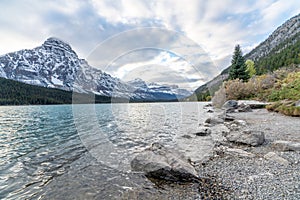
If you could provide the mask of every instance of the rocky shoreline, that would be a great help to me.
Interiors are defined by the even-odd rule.
[[[134,170],[145,172],[146,176],[164,181],[164,177],[168,177],[169,181],[181,182],[181,178],[185,183],[189,181],[195,183],[198,190],[198,195],[193,190],[193,196],[189,199],[300,199],[300,119],[284,116],[280,114],[269,112],[265,109],[261,109],[262,103],[257,104],[253,103],[229,101],[225,103],[222,110],[215,110],[209,105],[205,107],[205,111],[213,113],[212,117],[208,118],[200,125],[198,130],[191,134],[186,134],[179,136],[179,146],[183,149],[188,140],[193,141],[188,143],[189,151],[182,152],[178,152],[171,150],[167,150],[157,144],[147,150],[149,152],[140,156],[135,159],[132,165]],[[207,145],[204,147],[197,147],[197,140],[207,140]],[[198,172],[197,175],[191,167],[192,166]],[[205,156],[199,156],[203,150]],[[199,181],[194,181],[196,176]],[[190,151],[194,148],[194,152]]]
[[[264,134],[264,142],[259,145],[250,145],[239,143],[225,142],[216,146],[213,159],[206,163],[204,167],[199,170],[201,174],[214,174],[222,184],[229,186],[232,193],[227,197],[231,199],[300,199],[300,119],[286,116],[277,113],[269,112],[264,109],[256,109],[249,112],[233,112],[229,114],[236,120],[241,120],[246,123],[239,127],[242,130],[250,130],[253,132],[260,132]]]

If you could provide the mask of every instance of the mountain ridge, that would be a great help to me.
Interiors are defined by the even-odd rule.
[[[92,92],[96,95],[111,97],[124,98],[141,101],[172,100],[185,97],[185,91],[178,90],[178,91],[170,89],[168,94],[161,95],[166,91],[152,91],[148,92],[142,88],[134,87],[104,72],[89,65],[87,61],[78,57],[76,53],[69,44],[55,37],[49,37],[42,45],[32,49],[25,49],[0,56],[0,77],[38,86],[49,88],[53,88],[80,93],[88,93]]]
[[[244,55],[245,59],[250,59],[254,61],[254,62],[258,62],[263,59],[267,57],[272,53],[278,53],[286,48],[290,45],[295,43],[300,40],[300,14],[298,14],[293,17],[289,19],[273,31],[268,37],[252,50],[248,53]],[[222,83],[224,81],[228,79],[229,72],[230,66],[225,69],[217,76],[213,78],[213,79],[197,88],[194,93],[197,97],[197,99],[203,101],[208,96],[212,96],[216,90],[218,90]],[[267,66],[259,66],[258,68],[260,74],[268,70]],[[277,47],[281,44],[285,44],[282,48],[277,51],[279,52],[271,52]],[[290,41],[288,40],[293,39]]]

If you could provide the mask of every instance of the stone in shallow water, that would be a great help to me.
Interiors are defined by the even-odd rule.
[[[212,125],[222,124],[224,121],[223,119],[217,117],[213,117],[211,118],[207,118],[204,123]]]
[[[224,119],[225,123],[226,122],[234,121],[235,119],[235,117],[230,115],[228,115],[226,114],[223,119]]]
[[[137,155],[131,162],[131,167],[133,171],[144,172],[147,177],[152,178],[160,179],[168,181],[184,182],[188,182],[193,181],[198,179],[197,173],[191,164],[179,153],[174,150],[169,149],[158,143],[153,143],[151,147],[146,149],[145,151]]]
[[[182,138],[190,139],[194,138],[192,136],[188,135],[183,135]]]
[[[212,132],[210,128],[206,127],[202,127],[194,134],[197,136],[207,136],[211,134]]]

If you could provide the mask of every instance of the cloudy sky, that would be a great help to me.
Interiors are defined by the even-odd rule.
[[[184,1],[176,0],[46,0],[0,0],[0,54],[27,48],[31,48],[41,45],[45,39],[51,36],[57,37],[69,43],[81,58],[85,58],[92,64],[105,70],[115,76],[127,80],[140,76],[148,81],[157,81],[171,84],[185,82],[194,87],[211,78],[208,74],[212,76],[229,65],[234,46],[240,44],[244,52],[248,52],[267,37],[271,32],[288,19],[300,12],[300,5],[299,0],[244,0],[240,1],[232,0],[190,0]],[[149,26],[168,31],[163,32],[150,30]],[[203,59],[194,59],[197,55]],[[102,61],[96,59],[97,55]]]

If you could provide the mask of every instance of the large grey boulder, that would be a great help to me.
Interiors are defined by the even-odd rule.
[[[235,131],[231,132],[225,136],[228,141],[236,143],[249,145],[252,146],[258,146],[263,144],[265,140],[265,136],[263,132],[259,131],[243,130],[245,131]]]
[[[183,182],[187,182],[192,181],[198,179],[197,173],[191,164],[179,153],[171,149],[169,149],[158,143],[153,143],[151,147],[146,149],[145,151],[137,155],[131,162],[131,167],[133,171],[144,172],[147,177],[165,180],[170,181]]]
[[[300,151],[300,143],[298,142],[285,141],[281,140],[277,140],[272,143],[273,148],[279,151]]]
[[[243,103],[242,103],[238,105],[238,110],[237,108],[238,112],[252,112],[252,110],[250,106],[250,105]]]
[[[234,100],[230,100],[226,101],[223,105],[222,108],[227,109],[237,109],[238,107],[238,101]]]
[[[300,100],[299,100],[295,102],[295,106],[298,107],[300,107]]]

